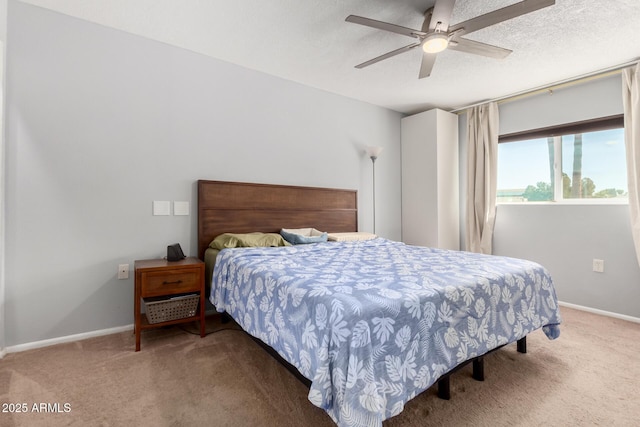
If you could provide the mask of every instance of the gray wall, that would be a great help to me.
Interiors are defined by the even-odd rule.
[[[7,0],[0,0],[0,357],[2,357],[5,349],[5,331],[3,326],[5,322],[5,251],[4,247],[5,237],[5,160],[4,162],[5,154],[4,108],[5,102],[5,55],[6,37],[7,7]]]
[[[551,204],[530,205],[510,204],[498,205],[493,243],[495,254],[531,259],[545,265],[552,273],[560,301],[632,317],[640,317],[640,268],[637,263],[631,236],[628,205]],[[500,104],[500,133],[504,134],[623,113],[621,75],[615,75],[547,93]],[[461,163],[465,165],[460,171],[466,171],[466,160],[467,124],[466,115],[462,115],[460,122]],[[596,273],[591,270],[593,258],[603,259],[605,263],[605,273]],[[460,178],[465,187],[462,194],[466,194],[466,175]]]
[[[133,320],[133,279],[116,280],[117,264],[165,255],[167,245],[179,241],[188,254],[196,255],[196,179],[210,179],[358,189],[360,230],[372,230],[371,161],[363,154],[366,144],[385,147],[376,164],[377,233],[388,238],[400,240],[400,114],[229,64],[194,53],[10,0],[8,13],[6,187],[6,346],[11,346],[131,324]],[[191,216],[151,216],[152,200],[191,201]]]

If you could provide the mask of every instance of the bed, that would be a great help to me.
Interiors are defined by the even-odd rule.
[[[487,353],[512,342],[523,342],[527,334],[541,328],[551,340],[559,335],[560,316],[553,284],[547,271],[536,263],[516,259],[411,246],[381,238],[277,247],[236,248],[219,251],[212,274],[210,299],[218,311],[227,313],[247,332],[270,348],[309,381],[309,401],[325,410],[339,426],[380,426],[384,420],[400,413],[408,401],[466,363],[479,360]],[[212,181],[198,181],[198,216],[199,253],[203,260],[213,238],[225,233],[277,232],[282,228],[312,227],[333,232],[357,231],[357,195],[356,191]]]

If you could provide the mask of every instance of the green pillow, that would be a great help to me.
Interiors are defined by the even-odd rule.
[[[218,236],[210,243],[209,247],[220,250],[226,248],[249,247],[267,247],[290,246],[290,245],[279,233],[267,233],[255,232],[253,233],[225,233]]]

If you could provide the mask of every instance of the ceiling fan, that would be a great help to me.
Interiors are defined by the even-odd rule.
[[[434,65],[437,53],[447,49],[501,59],[513,52],[507,49],[463,38],[462,36],[499,23],[555,4],[555,0],[524,0],[451,26],[449,22],[456,0],[436,0],[434,6],[425,12],[422,28],[418,30],[354,15],[349,15],[345,21],[407,36],[416,39],[413,43],[354,66],[359,69],[408,51],[421,46],[423,51],[419,79],[429,76]]]

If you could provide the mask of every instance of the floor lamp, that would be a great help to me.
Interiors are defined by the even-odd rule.
[[[376,194],[375,187],[375,162],[378,157],[382,151],[384,147],[369,146],[367,149],[367,154],[372,162],[372,172],[373,194],[373,231],[374,235],[376,232],[375,227],[376,229],[376,207],[375,198]]]

